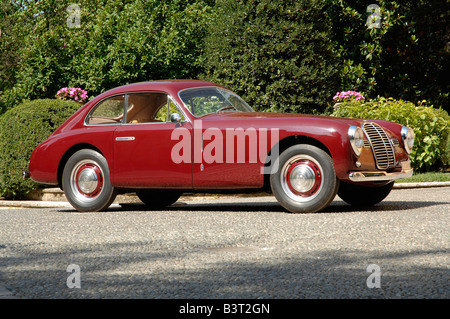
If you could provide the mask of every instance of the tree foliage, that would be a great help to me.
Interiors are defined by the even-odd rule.
[[[450,109],[448,72],[450,65],[450,55],[448,22],[450,18],[450,13],[447,0],[426,0],[386,1],[358,0],[354,1],[336,0],[329,0],[327,13],[333,25],[333,36],[340,58],[343,63],[341,78],[342,90],[354,89],[360,91],[373,98],[381,96],[407,100],[417,103],[423,100],[428,100],[432,104]]]
[[[199,42],[203,39],[210,10],[210,0],[200,0],[196,1],[182,0],[149,1],[141,0],[104,0],[100,1],[88,0],[80,0],[75,8],[69,0],[25,1],[20,9],[9,15],[16,23],[12,34],[5,39],[11,43],[14,36],[20,37],[18,54],[20,58],[10,70],[15,81],[7,83],[0,83],[1,98],[6,107],[10,107],[26,99],[47,98],[54,97],[59,88],[67,86],[81,87],[87,90],[90,96],[94,96],[113,87],[133,82],[166,78],[195,78],[199,72],[198,57],[201,53]]]
[[[15,30],[14,17],[15,13],[19,10],[19,4],[9,1],[1,0],[0,5],[0,96],[2,95],[3,91],[8,90],[16,83],[15,72],[14,72],[20,58],[18,51],[21,43],[20,38],[23,35]],[[5,104],[0,97],[0,114],[5,110]]]
[[[62,86],[82,87],[94,96],[111,88],[126,83],[167,78],[208,78],[232,88],[258,109],[294,112],[322,112],[326,103],[336,91],[357,90],[372,98],[381,96],[418,102],[424,100],[450,110],[448,71],[449,67],[450,41],[448,0],[407,0],[403,1],[371,0],[290,0],[280,1],[258,0],[78,0],[74,10],[73,0],[0,0],[0,113],[24,100],[53,97]]]
[[[267,111],[302,112],[324,111],[327,99],[331,98],[338,88],[339,78],[337,64],[329,36],[331,31],[330,24],[323,12],[324,1],[312,1],[231,0],[217,0],[214,9],[214,17],[211,21],[208,35],[205,41],[204,65],[206,70],[204,77],[233,89],[256,109]]]

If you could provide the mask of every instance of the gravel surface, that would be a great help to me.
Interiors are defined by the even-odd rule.
[[[79,213],[71,209],[59,208],[33,209],[0,209],[0,282],[20,298],[297,298],[449,298],[449,237],[450,187],[423,189],[394,190],[384,202],[372,208],[356,209],[343,203],[338,197],[324,212],[312,214],[287,214],[272,197],[244,198],[191,201],[180,200],[177,204],[164,211],[146,211],[140,204],[130,204],[100,213]],[[376,273],[367,270],[374,263],[379,271],[380,287],[369,288],[367,282],[375,283]],[[79,284],[81,288],[68,288],[68,277],[72,286]],[[80,272],[74,271],[73,265],[79,266]]]

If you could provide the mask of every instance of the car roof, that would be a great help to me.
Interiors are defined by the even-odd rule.
[[[215,84],[211,82],[199,80],[160,80],[154,81],[139,82],[125,85],[114,88],[98,96],[107,96],[124,93],[130,92],[149,91],[158,91],[170,93],[174,94],[179,91],[184,89],[196,87],[209,86],[221,86]]]

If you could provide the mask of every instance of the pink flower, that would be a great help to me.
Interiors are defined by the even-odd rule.
[[[57,98],[65,100],[68,99],[72,99],[76,101],[80,101],[85,102],[88,98],[87,91],[84,90],[78,87],[79,88],[67,87],[66,87],[59,89],[56,95]]]
[[[341,102],[347,100],[356,100],[354,101],[364,100],[365,98],[359,93],[355,91],[345,91],[341,92],[337,92],[333,99],[336,102]]]

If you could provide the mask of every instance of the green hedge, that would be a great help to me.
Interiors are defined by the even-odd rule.
[[[450,164],[450,151],[449,146],[450,140],[450,116],[444,109],[439,109],[424,105],[425,101],[419,105],[415,105],[411,102],[389,98],[379,98],[372,100],[368,100],[364,102],[358,101],[346,101],[336,105],[332,116],[356,118],[368,118],[386,120],[399,123],[411,127],[414,131],[416,136],[413,150],[411,156],[412,164],[417,171],[424,171],[437,170]]]
[[[18,199],[25,198],[27,194],[37,187],[36,183],[30,180],[24,180],[21,173],[28,168],[28,162],[34,148],[43,141],[59,126],[78,109],[80,108],[80,104],[75,102],[52,99],[44,99],[23,103],[9,110],[0,117],[0,195],[8,199]]]

